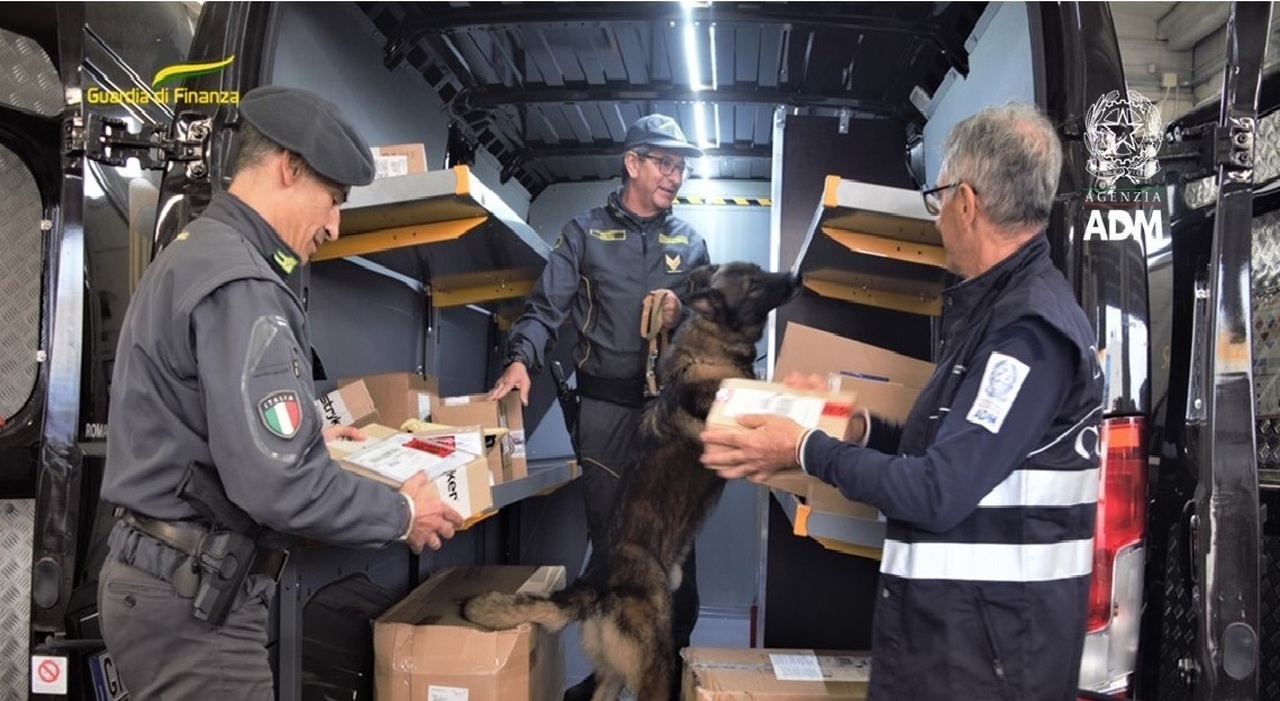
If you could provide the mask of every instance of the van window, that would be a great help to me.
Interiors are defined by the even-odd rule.
[[[0,328],[5,329],[0,335],[0,422],[17,414],[30,399],[37,379],[40,332],[42,233],[41,229],[42,211],[40,195],[35,179],[25,163],[10,149],[0,143],[0,251],[4,251],[4,264],[0,266]]]
[[[29,38],[0,29],[0,66],[6,66],[6,74],[0,82],[0,103],[43,116],[54,116],[60,113],[62,105],[62,86],[57,73],[49,58],[37,42]]]

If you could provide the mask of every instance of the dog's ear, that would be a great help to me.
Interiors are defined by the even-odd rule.
[[[687,280],[687,285],[686,296],[691,297],[710,288],[713,276],[720,266],[716,265],[703,265],[692,270]]]

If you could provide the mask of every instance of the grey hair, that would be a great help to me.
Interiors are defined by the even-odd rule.
[[[625,184],[630,178],[629,174],[626,167],[626,155],[628,151],[634,152],[638,155],[642,157],[649,155],[652,152],[649,146],[641,144],[625,150],[622,155],[621,166],[621,173],[622,183]]]
[[[1042,227],[1047,223],[1056,193],[1063,160],[1062,148],[1054,127],[1037,107],[1023,103],[1010,103],[1003,106],[986,108],[954,126],[944,141],[942,169],[950,183],[963,181],[971,186],[981,199],[987,215],[995,225],[1005,230],[1027,226]]]

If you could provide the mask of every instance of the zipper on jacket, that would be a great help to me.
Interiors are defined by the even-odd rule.
[[[299,356],[299,352],[297,347],[291,348],[292,354],[292,370],[295,377],[300,379],[301,375]]]
[[[985,634],[990,648],[992,670],[996,679],[1001,687],[1004,697],[1008,698],[1009,688],[1005,675],[1005,670],[985,601],[979,592],[975,594],[981,617]]]

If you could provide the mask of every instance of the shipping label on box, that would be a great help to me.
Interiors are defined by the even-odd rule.
[[[566,574],[564,567],[487,566],[443,568],[374,621],[374,697],[380,701],[433,701],[459,699],[470,701],[560,701],[565,677],[563,642],[560,635],[535,624],[524,624],[509,630],[488,630],[461,618],[459,603],[486,590],[546,596],[565,586]]]
[[[739,427],[736,417],[746,414],[770,414],[789,418],[805,428],[818,428],[831,435],[843,437],[858,397],[854,394],[843,392],[823,392],[790,388],[783,384],[745,379],[734,378],[723,380],[707,418],[707,424],[725,427]]]
[[[417,471],[426,472],[437,494],[466,519],[493,506],[486,460],[483,456],[484,438],[479,427],[450,427],[440,430],[417,433],[407,433],[375,424],[360,429],[369,437],[362,441],[338,441],[327,444],[330,454],[343,468],[397,488]]]
[[[378,423],[379,419],[371,395],[363,382],[357,381],[341,387],[314,400],[324,425],[351,426],[358,426],[368,423]]]
[[[375,179],[427,172],[425,146],[421,143],[410,143],[372,147],[371,150],[374,158],[376,170]]]

